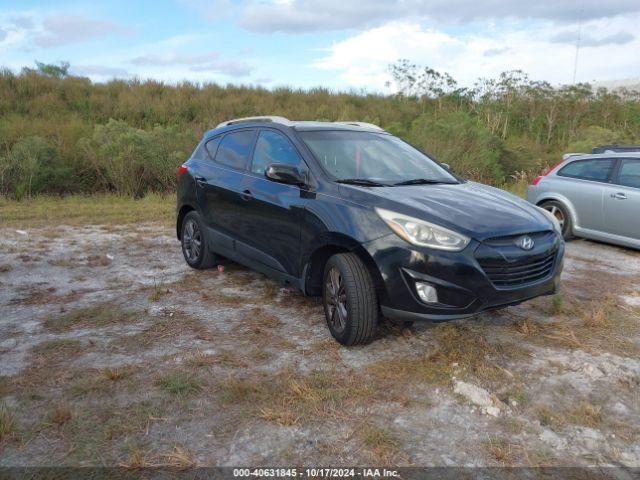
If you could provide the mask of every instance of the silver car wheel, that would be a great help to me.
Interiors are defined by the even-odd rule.
[[[560,209],[554,205],[551,205],[543,207],[552,214],[558,221],[561,228],[562,229],[564,229],[565,219],[564,213],[563,213],[561,209]]]

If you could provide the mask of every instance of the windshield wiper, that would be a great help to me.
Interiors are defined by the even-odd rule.
[[[350,179],[342,179],[336,180],[336,183],[341,183],[345,184],[365,186],[382,187],[389,186],[386,184],[367,179],[352,178]]]
[[[456,184],[459,182],[453,182],[449,181],[439,180],[420,178],[415,178],[417,179],[412,179],[399,182],[392,184],[395,186],[413,185],[434,184]]]

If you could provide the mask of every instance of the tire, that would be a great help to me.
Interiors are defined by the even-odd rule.
[[[327,324],[332,335],[339,343],[348,346],[370,342],[376,331],[378,323],[378,301],[371,275],[364,264],[357,255],[350,253],[342,253],[331,256],[325,266],[323,278],[323,303]]]
[[[184,217],[181,227],[181,243],[183,255],[186,262],[189,266],[195,269],[206,269],[215,266],[215,257],[209,250],[205,230],[199,214],[195,211],[191,211]]]
[[[564,205],[559,202],[555,201],[546,201],[542,203],[541,202],[540,207],[550,212],[557,218],[561,225],[562,233],[564,239],[567,240],[572,237],[572,222],[571,217],[567,209]]]

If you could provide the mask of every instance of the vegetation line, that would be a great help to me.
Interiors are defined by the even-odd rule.
[[[261,114],[277,114],[293,119],[360,120],[375,123],[440,158],[462,176],[498,186],[518,180],[521,185],[567,151],[588,151],[597,144],[640,140],[640,92],[611,92],[584,84],[554,88],[546,82],[532,81],[520,71],[505,72],[496,79],[481,79],[471,88],[461,88],[451,76],[401,60],[389,68],[397,95],[336,93],[320,88],[306,90],[191,84],[166,85],[157,81],[117,80],[95,85],[86,78],[69,76],[66,63],[60,66],[41,64],[16,74],[7,69],[0,70],[0,195],[18,199],[40,194],[68,194],[110,192],[139,199],[149,192],[172,192],[176,167],[187,158],[203,133],[225,119]]]

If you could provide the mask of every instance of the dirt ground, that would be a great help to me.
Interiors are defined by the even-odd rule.
[[[225,263],[225,270],[191,271],[184,262],[171,227],[152,224],[35,228],[28,231],[0,228],[0,465],[175,465],[468,465],[611,465],[640,466],[640,252],[579,240],[568,242],[562,293],[471,319],[440,324],[420,324],[404,330],[386,322],[376,341],[364,347],[345,348],[331,340],[319,304],[238,265]]]

